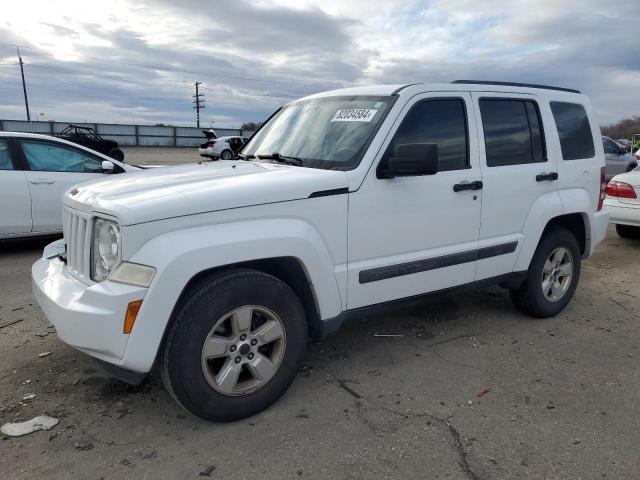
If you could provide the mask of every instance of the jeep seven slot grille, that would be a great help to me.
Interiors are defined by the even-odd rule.
[[[87,215],[72,209],[65,206],[63,210],[63,235],[65,240],[66,246],[67,267],[71,273],[83,279],[89,280],[90,276],[90,268],[89,261],[91,234],[91,217]]]

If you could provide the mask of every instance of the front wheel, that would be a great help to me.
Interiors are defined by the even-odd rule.
[[[233,421],[253,415],[265,409],[283,394],[295,377],[306,348],[307,328],[303,307],[291,287],[274,277],[255,270],[238,270],[215,275],[199,285],[179,307],[165,344],[161,365],[162,375],[166,388],[185,409],[197,416],[212,421]]]
[[[619,236],[623,238],[634,239],[640,239],[640,227],[631,226],[627,225],[616,224],[616,231]]]
[[[510,290],[511,297],[516,307],[524,313],[540,318],[545,318],[557,315],[567,306],[574,294],[580,276],[581,258],[579,246],[573,233],[566,229],[560,228],[549,232],[540,242],[531,262],[526,279],[519,288]]]

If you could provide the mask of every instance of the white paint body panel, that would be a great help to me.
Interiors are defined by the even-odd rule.
[[[2,212],[0,215],[0,238],[12,236],[20,236],[29,234],[32,230],[31,201],[30,191],[24,171],[8,170],[0,170],[0,203]]]
[[[604,203],[605,208],[609,212],[611,223],[640,227],[640,171],[636,170],[631,172],[626,173],[615,176],[612,180],[626,183],[634,188],[637,198],[635,199],[612,197],[607,196]]]
[[[18,170],[0,170],[0,200],[2,205],[12,205],[11,211],[4,212],[0,221],[0,238],[27,236],[62,232],[62,205],[61,200],[63,193],[76,184],[99,178],[109,177],[114,174],[99,173],[65,172]],[[58,138],[44,135],[13,132],[0,132],[0,138],[12,138],[18,140],[25,140],[34,139],[64,146],[70,146],[77,150],[83,151],[119,166],[126,172],[141,171],[138,167],[128,165],[77,144]]]
[[[527,88],[440,84],[403,87],[357,167],[349,171],[334,171],[242,161],[213,162],[132,173],[122,177],[83,183],[75,195],[65,194],[65,205],[89,215],[106,215],[117,219],[122,227],[122,260],[153,266],[158,271],[148,289],[114,287],[111,281],[87,285],[69,277],[56,259],[43,258],[33,267],[33,280],[39,301],[65,341],[99,358],[140,373],[150,370],[178,297],[189,280],[204,270],[241,262],[279,257],[295,258],[306,272],[321,320],[329,320],[348,310],[526,270],[548,221],[565,213],[579,213],[585,221],[588,257],[606,233],[608,212],[596,212],[600,170],[605,161],[596,122],[584,95]],[[456,96],[466,100],[471,168],[428,176],[376,179],[376,168],[385,149],[409,108],[419,99]],[[483,133],[476,100],[480,96],[502,96],[536,99],[541,111],[549,160],[543,164],[487,168],[485,160]],[[551,99],[585,104],[592,125],[596,154],[593,159],[571,162],[562,161],[559,142],[549,107]],[[515,252],[368,283],[359,283],[360,271],[516,243]],[[125,341],[121,333],[126,303],[135,296],[145,299],[132,332]],[[400,85],[355,88],[317,94],[312,97],[355,95],[391,95]],[[483,190],[453,193],[455,183],[483,180]],[[558,170],[559,182],[536,182],[535,175]],[[309,198],[314,192],[337,191],[335,195]],[[101,339],[90,329],[99,322]],[[76,318],[89,317],[86,329]],[[49,254],[61,246],[57,244],[48,249]]]

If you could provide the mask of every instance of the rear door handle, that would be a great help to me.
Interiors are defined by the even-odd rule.
[[[483,182],[481,181],[474,181],[472,182],[464,182],[456,184],[453,187],[454,192],[458,192],[466,190],[481,190],[483,187]]]
[[[537,182],[546,181],[554,181],[558,179],[558,173],[556,172],[551,172],[547,173],[543,173],[539,174],[535,177]]]
[[[41,179],[30,179],[29,181],[30,183],[35,185],[40,184],[51,184],[55,183],[55,180],[45,179],[39,178]]]

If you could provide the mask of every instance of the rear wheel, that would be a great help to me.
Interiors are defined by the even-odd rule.
[[[231,160],[233,157],[233,152],[230,150],[227,149],[221,152],[221,159],[226,160]]]
[[[579,247],[575,237],[568,229],[560,228],[549,232],[541,241],[534,255],[529,268],[527,278],[519,288],[510,290],[511,297],[515,305],[520,311],[539,318],[545,318],[553,316],[561,312],[570,301],[574,294],[580,276],[581,256]]]
[[[640,239],[640,227],[625,225],[616,224],[616,231],[619,236],[623,238],[636,239]]]
[[[112,158],[121,162],[124,160],[124,155],[123,151],[118,148],[113,148],[108,152],[108,156]]]
[[[202,418],[215,421],[231,421],[247,417],[264,410],[282,395],[294,379],[306,348],[307,328],[303,307],[291,288],[276,278],[258,271],[239,270],[215,275],[199,286],[179,307],[165,345],[161,365],[163,380],[168,390],[185,409]]]

